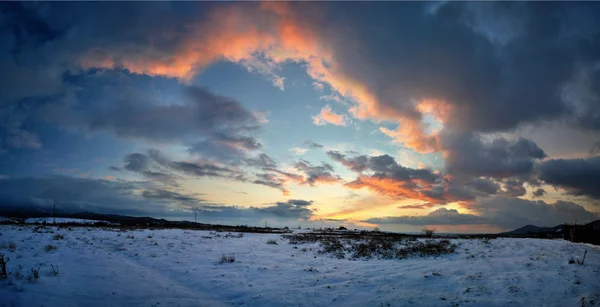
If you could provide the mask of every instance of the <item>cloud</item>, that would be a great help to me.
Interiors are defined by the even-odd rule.
[[[541,197],[545,194],[547,194],[547,193],[544,189],[540,188],[537,189],[532,193],[534,197]]]
[[[9,132],[4,142],[9,146],[15,148],[23,148],[40,149],[41,147],[38,135],[24,130],[16,130]]]
[[[271,157],[266,154],[262,153],[261,153],[256,157],[251,157],[246,159],[245,163],[249,166],[259,168],[276,168],[277,166],[277,162]]]
[[[316,125],[323,125],[330,124],[338,126],[346,126],[348,120],[346,116],[337,114],[332,111],[331,107],[328,105],[321,110],[319,114],[313,117],[313,123]]]
[[[546,183],[555,187],[565,189],[569,194],[581,196],[587,196],[594,199],[600,199],[600,156],[593,156],[593,157],[574,159],[553,159],[545,161],[539,164],[537,168],[538,173],[538,178]]]
[[[320,166],[313,166],[309,161],[301,160],[295,164],[295,168],[300,171],[304,174],[304,182],[302,183],[312,186],[325,183],[326,184],[337,183],[341,181],[341,178],[333,173],[334,171],[332,166],[328,164],[323,162]]]
[[[58,210],[65,212],[89,212],[136,215],[168,216],[170,210],[180,210],[182,204],[178,201],[159,199],[151,199],[144,197],[137,192],[149,186],[148,182],[140,182],[59,176],[44,177],[12,178],[0,181],[0,197],[4,210],[14,210],[20,212],[26,212],[30,210],[40,211],[48,213],[52,212],[52,207],[55,203]]]
[[[599,155],[600,153],[600,142],[597,142],[593,144],[589,151],[591,155]]]
[[[173,77],[188,82],[210,64],[223,60],[237,63],[248,70],[263,75],[276,86],[282,88],[284,80],[278,73],[283,65],[290,62],[302,63],[315,83],[328,86],[332,92],[353,102],[349,110],[355,117],[400,122],[396,137],[418,151],[437,151],[435,137],[426,133],[425,115],[432,115],[442,122],[445,129],[456,131],[493,132],[508,131],[524,124],[565,119],[583,129],[597,130],[596,120],[600,105],[597,94],[599,74],[596,68],[599,26],[596,16],[600,7],[594,3],[548,3],[542,11],[537,3],[514,4],[446,2],[432,11],[428,3],[379,3],[367,6],[357,2],[342,11],[336,3],[230,3],[186,5],[182,4],[92,3],[81,4],[49,3],[39,6],[20,4],[5,6],[7,25],[3,30],[4,38],[0,45],[7,56],[2,64],[11,77],[5,88],[11,101],[26,96],[25,90],[37,89],[33,96],[54,93],[62,88],[63,71],[89,68],[124,69],[136,74]],[[427,100],[445,106],[443,113],[427,107]],[[317,117],[317,123],[327,123],[326,116]],[[328,117],[336,123],[346,122],[337,117]],[[19,40],[13,39],[14,33],[24,33]],[[129,18],[134,10],[139,18]],[[109,21],[101,16],[116,16]]]
[[[451,134],[444,137],[443,142],[446,148],[445,155],[445,166],[447,171],[451,174],[465,174],[473,176],[487,176],[495,178],[505,178],[515,176],[528,175],[532,173],[536,162],[546,157],[545,152],[541,149],[531,140],[520,138],[514,141],[499,137],[485,142],[480,135],[469,133],[464,134]]]
[[[523,186],[524,182],[518,180],[512,179],[508,180],[504,180],[504,189],[502,192],[502,194],[511,196],[516,197],[524,196],[526,194],[526,190]]]
[[[416,204],[399,206],[398,209],[426,209],[435,206],[435,204],[428,203],[425,203],[421,204]]]
[[[204,200],[195,197],[191,195],[186,195],[176,192],[158,188],[145,189],[147,190],[142,191],[142,197],[149,199],[161,200],[180,203],[180,204],[185,205],[191,208],[197,206],[197,204],[204,201]]]
[[[461,214],[455,209],[450,209],[440,208],[424,216],[406,216],[394,217],[374,218],[365,220],[365,222],[377,224],[402,224],[423,226],[430,225],[461,225],[484,224],[486,223],[485,219],[472,214]]]
[[[189,162],[185,161],[173,161],[159,151],[151,148],[146,154],[140,153],[131,153],[125,156],[123,169],[140,174],[146,178],[157,182],[173,186],[177,186],[177,181],[184,175],[195,177],[202,177],[225,178],[241,181],[246,181],[245,174],[241,172],[222,166],[210,163]]]
[[[357,156],[349,158],[337,151],[328,151],[327,154],[332,160],[342,163],[346,167],[353,171],[358,172],[363,172],[367,168],[367,164],[369,160],[369,157],[362,155]]]
[[[324,147],[324,146],[318,143],[311,141],[306,141],[305,144],[309,149],[320,149]]]
[[[256,208],[256,210],[276,216],[285,218],[289,218],[302,219],[306,220],[313,215],[313,211],[307,208],[312,205],[312,201],[298,200],[291,199],[285,202],[276,202],[274,206],[272,206],[261,208]]]
[[[341,163],[351,170],[359,173],[358,178],[355,180],[346,184],[349,188],[357,189],[366,188],[397,199],[413,198],[436,203],[443,202],[445,192],[442,183],[442,177],[427,169],[414,169],[401,166],[390,155],[368,156],[361,155],[349,157],[336,151],[330,151],[326,153],[333,159]]]
[[[144,216],[182,218],[191,218],[190,210],[197,210],[199,220],[207,223],[224,222],[231,224],[249,223],[255,225],[261,225],[263,220],[273,218],[282,221],[306,220],[313,216],[314,212],[310,207],[314,202],[295,199],[279,202],[262,207],[247,207],[210,204],[199,198],[197,194],[184,194],[174,191],[155,187],[145,182],[68,177],[64,176],[51,176],[53,177],[7,178],[0,181],[0,201],[3,205],[0,210],[4,212],[22,212],[33,211],[51,213],[55,203],[58,211],[63,212],[87,212]]]
[[[249,223],[253,225],[262,225],[262,222],[267,219],[273,219],[285,223],[301,220],[307,220],[314,215],[314,210],[309,208],[313,202],[309,201],[294,199],[278,202],[261,207],[252,206],[248,207],[233,206],[215,205],[211,205],[207,204],[201,205],[194,209],[197,213],[199,221],[216,223],[214,221],[230,223],[238,225],[241,223]]]
[[[175,80],[157,78],[135,75],[125,71],[91,70],[75,74],[67,72],[64,77],[65,92],[57,96],[42,98],[30,107],[23,117],[71,131],[88,134],[98,132],[108,132],[125,139],[138,139],[155,143],[172,143],[185,146],[191,152],[214,160],[239,163],[244,156],[261,148],[261,144],[254,135],[258,132],[261,126],[261,119],[235,99],[215,94],[204,88],[180,84]],[[8,140],[13,147],[21,146],[36,147],[40,146],[36,136],[22,132],[17,136],[13,132]],[[157,84],[161,86],[155,90]],[[10,128],[14,131],[19,128]]]
[[[473,201],[479,197],[486,197],[498,193],[501,186],[491,178],[460,175],[453,176],[433,171],[426,168],[419,168],[415,169],[402,166],[396,162],[394,158],[388,155],[371,156],[361,155],[354,155],[350,156],[336,151],[327,151],[328,156],[358,174],[358,178],[345,186],[355,189],[367,188],[380,194],[397,199],[415,199],[424,201],[431,204],[443,204],[456,201]]]
[[[259,178],[253,181],[254,185],[255,184],[267,186],[273,188],[280,190],[284,196],[290,195],[290,191],[285,187],[287,181],[286,178],[282,178],[274,174],[268,173],[261,173],[255,175]]]
[[[491,180],[482,178],[475,178],[470,181],[470,186],[479,191],[490,195],[496,194],[500,188],[498,184],[495,182]]]
[[[515,229],[526,225],[547,226],[555,226],[560,224],[577,222],[582,223],[598,219],[597,215],[572,202],[560,201],[549,204],[542,201],[532,201],[515,198],[494,197],[494,198],[470,205],[469,209],[477,214],[464,214],[455,209],[442,208],[435,210],[424,216],[408,216],[373,218],[364,221],[376,224],[400,224],[424,226],[429,225],[470,225],[479,224],[496,225],[505,229]]]
[[[539,226],[554,226],[565,223],[584,223],[598,219],[597,214],[588,211],[582,206],[572,202],[564,201],[559,200],[553,203],[547,203],[543,201],[533,201],[517,198],[496,197],[468,207],[473,211],[481,215],[490,219],[492,224],[511,229],[521,227],[529,224]]]
[[[297,147],[295,148],[290,148],[289,151],[297,155],[302,155],[306,153],[307,149],[301,148],[297,148]]]

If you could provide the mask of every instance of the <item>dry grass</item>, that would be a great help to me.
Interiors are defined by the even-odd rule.
[[[228,255],[222,254],[222,256],[220,257],[218,262],[221,264],[228,263],[232,263],[236,260],[234,255],[232,254]]]

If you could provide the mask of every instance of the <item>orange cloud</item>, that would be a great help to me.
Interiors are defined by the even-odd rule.
[[[440,199],[434,198],[423,193],[427,188],[420,185],[415,182],[405,182],[396,180],[391,178],[387,178],[372,176],[366,176],[362,175],[356,180],[345,185],[351,188],[356,189],[367,188],[381,194],[386,195],[395,199],[416,199],[436,204],[440,203]]]
[[[318,26],[326,17],[319,9],[301,3],[303,14],[299,15],[290,3],[256,3],[225,4],[217,6],[204,19],[192,24],[180,25],[149,37],[149,41],[161,40],[175,46],[166,51],[159,48],[160,43],[152,44],[145,50],[121,50],[117,53],[99,49],[91,50],[79,60],[83,67],[113,68],[124,67],[134,73],[172,77],[188,82],[198,73],[214,62],[225,60],[237,63],[252,71],[264,76],[279,88],[284,89],[284,79],[276,73],[281,65],[290,61],[304,64],[308,74],[320,88],[326,84],[337,94],[346,98],[354,104],[348,110],[353,116],[360,119],[393,120],[401,123],[396,131],[382,129],[383,132],[419,152],[440,151],[438,136],[426,134],[419,114],[429,113],[440,119],[448,118],[449,107],[440,108],[441,104],[437,101],[425,101],[410,107],[412,113],[409,117],[394,107],[381,103],[375,90],[360,80],[347,73],[335,57],[341,50],[336,50],[327,35],[329,30]],[[344,126],[347,122],[347,118],[332,112],[327,106],[314,119],[315,124],[321,125],[327,123]],[[177,27],[185,27],[187,31],[182,35]]]
[[[347,122],[346,116],[337,114],[332,111],[331,107],[328,105],[323,108],[319,114],[313,117],[313,123],[316,125],[321,125],[332,124],[338,126],[346,126]]]

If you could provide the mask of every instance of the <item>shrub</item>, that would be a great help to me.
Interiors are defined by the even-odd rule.
[[[334,254],[337,258],[341,258],[340,259],[345,257],[344,249],[344,245],[342,244],[338,238],[327,236],[320,241],[322,249],[319,253],[329,253]]]
[[[57,247],[53,245],[49,244],[47,245],[46,245],[44,249],[46,252],[50,252],[58,249],[57,248]]]
[[[227,263],[231,263],[235,262],[235,258],[234,254],[227,255],[223,254],[222,255],[219,260],[219,263],[222,264]]]
[[[8,246],[7,247],[9,251],[14,252],[16,249],[16,244],[14,242],[10,242]]]
[[[435,230],[436,229],[424,228],[423,228],[422,232],[425,236],[430,238],[434,236]]]
[[[407,242],[406,246],[397,250],[396,251],[396,257],[401,258],[406,258],[410,256],[437,256],[445,254],[449,254],[454,252],[456,247],[453,243],[452,245],[449,240],[428,240],[424,242]]]
[[[57,276],[59,273],[58,268],[58,264],[55,268],[54,265],[50,264],[51,266],[51,273],[55,276]]]
[[[274,239],[269,239],[271,240],[267,240],[266,243],[267,244],[276,245],[278,244],[276,240]]]
[[[575,264],[575,263],[579,265],[584,265],[586,256],[587,254],[587,248],[585,251],[582,259],[576,259],[572,257],[569,260],[569,264]]]
[[[8,275],[6,267],[7,262],[9,262],[10,258],[7,257],[5,260],[4,256],[5,255],[0,253],[0,276],[2,279],[6,279]]]
[[[60,234],[54,234],[56,235],[52,236],[52,239],[55,240],[60,240],[64,239],[64,235]]]
[[[33,267],[31,270],[31,275],[27,278],[29,282],[36,282],[38,281],[40,276],[39,274],[40,268],[34,269]]]

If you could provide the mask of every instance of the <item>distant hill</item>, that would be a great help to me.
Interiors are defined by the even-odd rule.
[[[168,228],[190,229],[201,230],[211,230],[235,232],[279,233],[286,233],[290,230],[286,228],[269,228],[257,227],[242,225],[235,226],[231,225],[207,224],[188,221],[173,221],[148,217],[139,217],[111,214],[101,214],[88,212],[70,213],[61,213],[57,212],[56,217],[109,222],[124,227],[145,227]],[[30,210],[15,211],[3,210],[0,209],[0,217],[5,215],[6,219],[0,219],[0,223],[24,223],[26,219],[33,218],[50,218],[52,215],[46,212]],[[78,223],[61,223],[63,225]],[[96,226],[108,226],[105,224]]]
[[[555,233],[561,233],[563,230],[564,225],[561,224],[554,227],[540,227],[532,225],[527,225],[509,232],[500,233],[499,235],[525,235],[532,234]]]
[[[533,225],[527,225],[523,227],[511,231],[498,234],[499,235],[515,236],[526,235],[552,234],[563,233],[565,225],[561,224],[554,227],[540,227]],[[591,222],[584,225],[576,225],[575,227],[587,229],[595,229],[600,230],[600,219],[595,221]],[[574,227],[571,224],[570,227]]]

